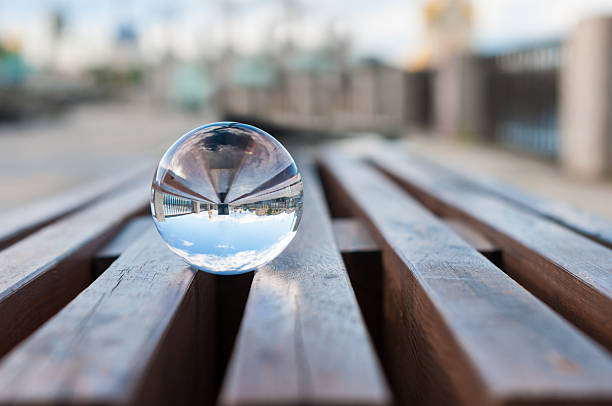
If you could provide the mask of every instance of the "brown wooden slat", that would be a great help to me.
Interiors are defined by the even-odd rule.
[[[145,209],[148,195],[148,181],[143,180],[129,184],[111,196],[42,229],[0,252],[0,346],[0,355],[4,354],[72,299],[92,281],[91,266],[91,259],[97,251],[129,217]]]
[[[501,263],[501,250],[481,233],[477,230],[476,230],[464,221],[456,218],[443,218],[444,222],[463,239],[471,246],[488,259],[495,264],[499,266]]]
[[[469,173],[445,166],[420,156],[411,154],[411,159],[418,159],[421,163],[435,167],[439,171],[445,171],[459,181],[468,183],[473,187],[479,188],[513,204],[536,213],[541,216],[556,222],[612,249],[612,221],[566,203],[552,200],[534,195],[504,182],[477,174]]]
[[[505,184],[490,181],[478,184],[506,199],[556,222],[612,249],[612,221],[568,204],[534,196]]]
[[[402,159],[390,151],[383,156],[373,157],[374,162],[427,205],[441,215],[461,218],[483,233],[501,248],[504,270],[517,281],[598,341],[612,351],[612,323],[610,317],[612,313],[612,250],[566,228],[531,212],[517,207],[454,177],[446,171],[441,171],[412,159]]]
[[[215,342],[214,318],[215,306],[214,281],[211,275],[196,271],[167,249],[152,227],[135,243],[102,275],[40,329],[5,357],[0,364],[0,405],[24,404],[117,405],[131,404],[154,405],[210,404],[214,398]]]
[[[392,383],[402,401],[432,404],[535,404],[612,402],[612,358],[601,348],[488,261],[414,200],[404,193],[382,174],[365,164],[343,158],[342,152],[334,148],[324,160],[325,174],[332,186],[344,196],[344,205],[351,205],[355,214],[360,215],[377,235],[383,247],[384,279],[384,335],[386,365]]]
[[[243,313],[248,294],[253,277],[253,272],[228,277],[221,275],[214,275],[215,309],[216,354],[215,393],[218,390],[231,353]],[[111,266],[138,237],[149,228],[154,228],[150,215],[136,217],[129,221],[105,247],[98,252],[93,260],[94,277],[98,277]]]
[[[215,393],[218,392],[224,372],[226,368],[242,317],[247,297],[253,277],[253,272],[229,277],[221,275],[214,275],[215,311],[216,352]],[[118,232],[116,236],[97,253],[93,260],[94,277],[98,277],[112,265],[139,236],[150,228],[154,227],[150,215],[134,217]]]
[[[153,226],[152,218],[150,214],[140,216],[136,217],[127,222],[120,232],[96,254],[95,259],[103,260],[108,259],[116,260],[123,252],[147,230]]]
[[[237,342],[222,389],[220,400],[221,405],[316,404],[388,404],[390,397],[339,254],[334,243],[329,217],[315,172],[308,164],[300,164],[305,183],[304,215],[296,238],[283,254],[271,263],[261,268],[255,275]]]
[[[370,231],[359,218],[352,217],[350,218],[337,218],[332,220],[334,236],[350,278],[351,284],[354,290],[364,319],[379,356],[385,351],[382,338],[382,259],[380,246]]]
[[[93,277],[96,278],[106,270],[139,236],[149,228],[153,227],[152,219],[150,215],[145,215],[136,217],[128,221],[126,225],[119,231],[115,237],[96,253],[92,261]]]
[[[119,175],[108,176],[98,179],[48,198],[27,203],[3,214],[0,221],[0,249],[4,248],[24,237],[52,222],[102,198],[123,185],[135,180],[140,176],[153,173],[151,165],[143,165]]]
[[[401,159],[416,161],[448,176],[467,187],[489,194],[494,195],[518,207],[528,210],[554,222],[558,223],[603,245],[612,248],[612,220],[597,215],[567,203],[541,197],[525,191],[510,184],[487,176],[481,173],[469,172],[457,167],[452,167],[442,162],[433,160],[412,151],[408,142],[384,142],[380,137],[371,139],[351,140],[347,145],[357,150],[360,154],[365,155],[375,150],[379,150],[387,157],[391,155],[400,155]]]
[[[332,220],[332,225],[337,246],[341,253],[365,252],[380,251],[380,246],[360,219],[354,218],[340,218]]]

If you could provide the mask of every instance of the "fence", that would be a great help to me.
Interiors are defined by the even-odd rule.
[[[559,84],[561,49],[561,43],[550,43],[531,48],[490,57],[483,58],[483,62],[488,69],[486,83],[487,115],[489,119],[490,138],[498,143],[545,157],[557,159],[559,151]]]

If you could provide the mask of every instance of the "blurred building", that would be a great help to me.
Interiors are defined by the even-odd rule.
[[[139,46],[139,39],[138,34],[133,24],[127,23],[122,23],[117,28],[116,37],[113,52],[113,57],[111,63],[111,68],[119,74],[128,75],[141,69],[143,65],[143,58]]]
[[[502,145],[559,162],[568,173],[585,178],[599,178],[612,174],[612,17],[595,17],[582,22],[566,38],[532,45],[494,55],[459,54],[436,67],[434,78],[434,117],[436,133],[452,137],[460,136]]]
[[[348,64],[346,42],[338,41],[328,46],[312,50],[293,50],[288,54],[287,49],[280,47],[279,53],[247,57],[236,57],[229,65],[229,79],[222,93],[218,98],[218,109],[228,115],[248,116],[257,119],[269,120],[279,124],[300,128],[332,131],[373,130],[396,133],[404,127],[405,111],[405,72],[373,60],[365,60],[356,64]]]
[[[43,69],[33,71],[22,57],[18,41],[0,37],[0,117],[25,116],[80,101],[101,98],[151,101],[157,105],[196,111],[215,109],[219,115],[307,130],[344,133],[362,130],[396,135],[419,129],[447,140],[456,138],[502,146],[557,162],[572,174],[594,178],[612,173],[612,18],[592,18],[578,25],[567,37],[479,55],[471,47],[473,9],[469,0],[427,0],[421,9],[426,31],[419,51],[402,69],[369,57],[356,61],[349,59],[351,39],[330,20],[322,44],[304,50],[298,46],[296,29],[304,7],[293,0],[280,1],[282,11],[270,26],[265,48],[248,55],[238,53],[232,30],[232,16],[236,10],[234,2],[220,2],[224,21],[219,31],[224,37],[219,50],[188,58],[173,49],[174,42],[164,38],[164,49],[158,59],[145,59],[136,25],[120,23],[113,33],[111,57],[85,72],[70,75],[62,71],[56,58],[67,31],[66,13],[61,9],[50,12],[50,59]],[[165,13],[164,37],[171,37],[170,6]]]
[[[259,117],[270,113],[278,103],[278,94],[279,72],[277,67],[264,55],[253,56],[236,58],[229,68],[229,74],[225,97],[223,100],[225,110],[241,115],[250,115]]]
[[[471,3],[465,0],[428,0],[423,8],[423,17],[427,31],[426,36],[421,48],[409,62],[408,70],[417,71],[437,66],[452,57],[469,51],[471,47],[472,11]]]

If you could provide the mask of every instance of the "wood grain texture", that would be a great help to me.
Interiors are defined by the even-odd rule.
[[[93,278],[96,278],[104,272],[127,248],[130,245],[148,229],[154,227],[152,219],[150,215],[146,215],[136,217],[128,221],[114,237],[102,248],[97,252],[92,260],[92,266]]]
[[[566,203],[557,201],[534,195],[507,183],[478,174],[464,172],[431,161],[423,157],[412,155],[425,164],[434,166],[439,170],[447,171],[451,175],[460,178],[462,182],[467,182],[482,190],[497,196],[506,201],[537,214],[543,217],[556,222],[585,236],[595,241],[612,248],[612,221]]]
[[[341,253],[363,252],[380,251],[380,247],[376,240],[373,237],[370,231],[363,223],[360,219],[354,218],[337,218],[332,221],[333,230],[337,246]]]
[[[380,246],[370,231],[359,218],[352,217],[350,218],[337,218],[332,220],[333,229],[336,242],[340,251],[365,322],[378,354],[382,358],[385,349],[382,340],[382,258]]]
[[[416,159],[406,159],[391,153],[372,157],[376,165],[387,173],[434,211],[441,215],[460,218],[482,232],[502,250],[502,258],[505,272],[603,345],[612,351],[612,250],[566,228],[527,210],[519,208],[464,181],[443,170],[439,170]]]
[[[22,205],[2,215],[0,222],[0,249],[4,248],[37,230],[93,202],[98,199],[103,198],[114,190],[144,175],[150,176],[153,172],[152,165],[144,164],[122,174],[110,177],[106,176],[100,179],[92,181],[80,186],[47,198]]]
[[[296,238],[283,254],[255,274],[239,334],[220,397],[220,405],[258,405],[281,404],[291,405],[364,404],[378,405],[390,403],[390,397],[340,256],[335,245],[328,213],[324,203],[316,173],[308,163],[301,162],[300,167],[305,182],[304,213]]]
[[[214,275],[215,306],[215,325],[216,349],[215,359],[216,363],[215,378],[215,394],[219,391],[224,373],[226,369],[240,324],[254,273],[250,272],[245,274],[229,277],[221,275]],[[145,232],[153,227],[151,215],[134,217],[118,232],[116,236],[97,253],[93,260],[94,277],[98,277],[107,269],[125,252],[127,248]]]
[[[471,246],[497,266],[501,266],[502,261],[501,258],[501,250],[480,232],[472,227],[464,221],[456,218],[444,218],[443,221],[455,232]]]
[[[214,310],[215,306],[214,281],[211,275],[196,271],[167,249],[155,230],[151,228],[135,243],[101,276],[40,329],[6,356],[0,364],[0,404],[122,405],[126,404],[153,405],[211,403],[214,395]]]
[[[372,167],[351,159],[343,159],[341,150],[331,149],[323,159],[325,177],[343,194],[347,205],[352,205],[354,213],[364,219],[377,236],[383,248],[384,277],[383,281],[385,362],[392,384],[402,403],[491,405],[508,404],[580,404],[612,402],[612,359],[609,354],[536,298],[478,253],[444,224]]]
[[[91,266],[91,259],[97,251],[121,226],[130,217],[146,208],[148,181],[142,180],[128,185],[111,196],[48,226],[0,252],[0,332],[0,355],[4,354],[11,348],[64,306],[92,281]]]

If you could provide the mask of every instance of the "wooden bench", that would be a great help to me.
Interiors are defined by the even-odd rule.
[[[575,233],[575,221],[560,221],[563,213],[545,214],[446,168],[441,168],[378,140],[366,149],[345,143],[295,151],[305,184],[305,212],[296,238],[281,256],[255,273],[223,278],[194,270],[169,251],[155,231],[147,212],[151,167],[145,174],[107,182],[98,194],[93,190],[31,221],[22,210],[22,233],[13,232],[0,253],[0,355],[0,405],[29,404],[84,405],[175,405],[210,404],[226,405],[557,404],[612,403],[612,358],[610,352],[612,313],[608,312],[612,251],[600,242]],[[564,253],[552,250],[563,245]]]

